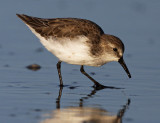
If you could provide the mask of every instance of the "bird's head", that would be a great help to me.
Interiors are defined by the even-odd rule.
[[[114,61],[118,61],[124,69],[126,72],[129,78],[131,78],[131,75],[123,59],[123,55],[124,51],[125,48],[123,43],[118,37],[111,35],[104,34],[102,37],[102,44],[105,48],[104,47],[105,51],[104,50],[105,54],[106,60],[108,60],[108,62]]]

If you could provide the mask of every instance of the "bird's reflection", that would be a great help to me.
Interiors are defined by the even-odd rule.
[[[90,94],[89,94],[84,97],[80,98],[79,106],[77,107],[72,107],[61,109],[60,108],[60,102],[62,94],[63,87],[60,87],[59,92],[59,94],[56,100],[56,107],[57,109],[53,111],[51,115],[50,114],[50,118],[46,119],[40,123],[122,123],[122,119],[126,110],[130,104],[130,99],[127,100],[126,104],[123,105],[122,109],[119,109],[117,114],[115,115],[111,115],[111,113],[103,109],[97,108],[88,107],[84,107],[83,104],[84,100],[91,98],[94,94],[95,95],[98,90],[96,90],[96,88],[93,89]]]

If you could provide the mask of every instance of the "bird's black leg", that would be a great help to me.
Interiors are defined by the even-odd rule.
[[[56,108],[59,109],[60,109],[60,102],[62,94],[63,86],[60,86],[59,90],[59,94],[57,99],[56,100]]]
[[[106,87],[102,85],[95,80],[88,74],[84,71],[83,64],[80,69],[81,73],[88,77],[94,84],[95,86],[94,87],[98,89],[101,89],[106,88]]]
[[[63,83],[61,73],[61,61],[58,61],[57,66],[58,73],[60,82],[60,86],[63,87]]]

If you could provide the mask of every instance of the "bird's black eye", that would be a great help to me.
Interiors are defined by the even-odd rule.
[[[113,48],[114,51],[117,52],[117,48]]]

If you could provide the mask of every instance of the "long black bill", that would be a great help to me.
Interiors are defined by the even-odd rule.
[[[129,78],[131,78],[131,75],[123,59],[123,57],[121,57],[118,61],[124,69],[126,72]]]

